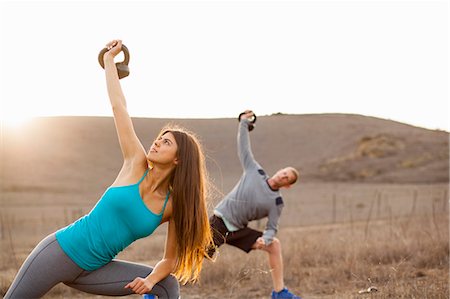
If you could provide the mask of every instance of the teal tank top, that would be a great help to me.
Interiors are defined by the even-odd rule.
[[[109,187],[105,192],[92,210],[86,215],[69,225],[56,232],[56,237],[63,251],[79,266],[83,269],[89,271],[93,271],[108,263],[120,252],[137,239],[143,238],[149,236],[160,225],[169,195],[168,191],[161,214],[156,214],[147,208],[140,195],[138,187],[148,173],[148,168],[138,183],[125,186]]]

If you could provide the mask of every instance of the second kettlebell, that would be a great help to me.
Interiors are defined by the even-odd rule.
[[[124,54],[124,60],[121,62],[116,63],[117,72],[118,72],[119,79],[121,79],[129,75],[130,71],[129,70],[129,65],[128,67],[130,56],[129,51],[127,47],[123,44],[122,45],[122,49],[121,49]],[[104,62],[103,58],[104,54],[109,50],[107,48],[103,48],[100,52],[98,56],[98,61],[102,68],[104,68]]]

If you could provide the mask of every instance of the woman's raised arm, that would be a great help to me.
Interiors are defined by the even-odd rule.
[[[126,103],[125,97],[122,90],[117,71],[114,59],[120,52],[122,48],[122,40],[113,40],[107,44],[108,50],[103,57],[104,61],[106,80],[108,93],[112,108],[117,132],[119,141],[123,156],[125,162],[135,160],[136,158],[145,160],[145,151],[135,132],[131,118],[128,113]]]

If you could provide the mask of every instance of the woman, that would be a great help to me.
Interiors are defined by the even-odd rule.
[[[59,282],[88,293],[103,295],[155,294],[160,298],[179,298],[179,282],[184,283],[198,281],[206,249],[212,241],[209,225],[206,202],[206,172],[203,153],[200,145],[194,135],[181,129],[164,128],[146,153],[134,130],[131,119],[127,111],[125,98],[122,91],[113,58],[121,51],[122,44],[120,40],[115,40],[107,44],[109,50],[104,56],[107,87],[120,145],[124,160],[117,177],[90,213],[41,241],[25,261],[4,298],[36,298],[44,295]],[[145,265],[112,259],[121,251],[137,239],[150,235],[163,222],[168,222],[168,228],[164,255],[154,268]]]

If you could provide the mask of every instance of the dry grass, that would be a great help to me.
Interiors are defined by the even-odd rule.
[[[282,217],[281,226],[278,236],[282,243],[285,266],[285,280],[288,287],[305,298],[449,298],[449,262],[448,186],[418,186],[413,190],[409,187],[382,186],[342,185],[332,187],[320,185],[305,185],[294,194],[286,194],[286,210]],[[48,205],[39,207],[23,204],[28,198],[1,211],[0,293],[5,293],[18,268],[33,247],[42,237],[87,212],[90,207]],[[215,263],[205,262],[200,285],[182,287],[183,298],[266,298],[271,290],[271,280],[265,253],[253,252],[248,255],[230,246],[223,246]],[[150,237],[136,242],[120,254],[119,258],[153,264],[162,256],[164,234],[166,227],[162,226]],[[101,298],[97,296],[85,294],[61,285],[53,289],[46,298]],[[370,294],[357,293],[372,286],[376,287],[378,292]],[[255,222],[255,226],[265,224]]]
[[[390,221],[377,221],[370,224],[368,231],[364,222],[349,225],[335,225],[283,230],[280,234],[285,262],[286,283],[291,289],[307,298],[449,298],[448,279],[449,246],[448,239],[448,217],[443,213],[433,219],[425,217],[406,218]],[[271,280],[264,253],[252,253],[248,256],[230,247],[222,247],[221,253],[215,264],[207,264],[203,273],[201,285],[187,288],[185,291],[189,298],[240,298],[244,294],[249,298],[265,298],[270,291]],[[357,293],[374,285],[379,291],[368,296]]]

